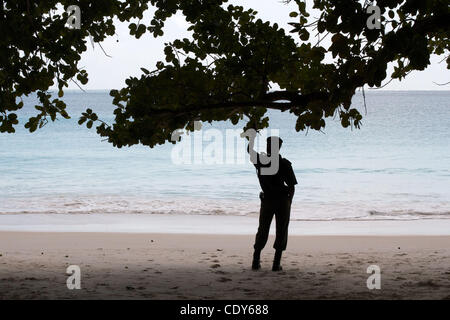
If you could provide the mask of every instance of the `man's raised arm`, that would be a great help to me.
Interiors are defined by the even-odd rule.
[[[258,162],[258,153],[254,150],[254,146],[256,135],[256,131],[253,129],[247,129],[243,134],[242,132],[241,137],[247,137],[248,141],[249,141],[247,149],[248,154],[249,153],[251,162],[256,165]]]

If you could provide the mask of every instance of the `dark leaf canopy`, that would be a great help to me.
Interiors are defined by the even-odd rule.
[[[12,132],[17,121],[14,111],[24,106],[19,99],[22,95],[37,92],[42,105],[36,107],[40,113],[25,125],[33,130],[49,117],[53,120],[57,113],[67,117],[64,101],[47,94],[48,88],[56,83],[60,89],[59,98],[63,97],[63,90],[74,77],[83,84],[88,81],[87,71],[77,69],[80,56],[86,49],[86,37],[91,34],[97,43],[115,32],[113,18],[118,17],[122,22],[141,17],[150,5],[157,8],[150,22],[129,23],[130,34],[139,38],[146,32],[158,37],[163,35],[166,20],[180,11],[189,24],[192,38],[175,40],[164,47],[165,61],[157,62],[154,72],[142,67],[142,76],[127,78],[125,88],[110,91],[116,110],[114,124],[105,124],[90,110],[84,112],[79,122],[91,127],[96,123],[97,132],[118,147],[140,143],[151,147],[169,141],[173,131],[180,128],[193,129],[194,121],[217,121],[230,120],[235,124],[241,119],[246,120],[246,128],[260,129],[267,126],[269,119],[265,115],[268,108],[290,112],[297,117],[296,131],[313,128],[320,131],[325,125],[325,118],[338,115],[343,126],[360,127],[362,115],[349,105],[356,90],[365,86],[380,87],[387,78],[403,79],[411,71],[425,69],[430,63],[430,54],[449,55],[449,9],[447,0],[385,0],[375,1],[381,12],[381,28],[369,28],[367,21],[372,15],[367,9],[372,1],[340,0],[314,0],[314,8],[319,10],[321,17],[312,19],[306,9],[305,1],[294,0],[298,9],[285,18],[293,29],[285,31],[276,24],[258,19],[254,10],[228,4],[226,0],[77,1],[83,12],[90,12],[83,19],[83,29],[70,31],[63,27],[67,17],[63,15],[42,20],[39,16],[50,14],[57,4],[70,5],[64,1],[4,1],[3,10],[0,14],[0,26],[12,29],[26,20],[33,21],[13,36],[3,33],[1,43],[2,53],[0,64],[0,131]],[[387,75],[388,63],[394,63],[394,74]],[[324,47],[324,37],[332,44]],[[447,69],[450,62],[447,56]]]

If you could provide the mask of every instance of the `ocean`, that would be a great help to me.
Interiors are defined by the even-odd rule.
[[[204,124],[201,132],[184,138],[192,140],[191,156],[181,165],[174,156],[177,146],[169,143],[152,149],[141,145],[119,149],[112,146],[95,132],[77,124],[78,118],[86,108],[92,108],[105,122],[112,123],[114,106],[107,91],[67,91],[64,97],[71,119],[60,119],[43,127],[33,134],[22,127],[28,117],[35,114],[36,97],[24,97],[25,107],[18,113],[20,123],[15,134],[0,134],[0,214],[25,214],[38,213],[63,214],[132,214],[257,216],[259,211],[259,186],[253,165],[239,155],[246,156],[244,140],[231,144],[226,140],[227,132],[238,132],[243,126],[242,122],[235,126],[227,122]],[[415,91],[402,92],[366,90],[367,112],[360,92],[354,97],[353,106],[359,109],[364,116],[362,129],[341,128],[339,119],[328,118],[324,131],[295,132],[295,118],[292,114],[269,110],[270,124],[267,134],[279,134],[284,141],[280,154],[291,161],[298,181],[291,216],[291,220],[395,220],[450,219],[450,91],[425,92]],[[202,143],[199,148],[195,141]]]

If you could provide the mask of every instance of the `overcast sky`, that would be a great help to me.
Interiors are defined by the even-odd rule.
[[[186,30],[187,24],[180,14],[167,22],[164,36],[156,39],[151,35],[147,33],[138,40],[129,35],[128,23],[117,23],[116,36],[108,38],[102,45],[111,58],[105,56],[97,44],[94,49],[89,43],[89,49],[82,57],[80,65],[89,72],[89,82],[84,88],[89,90],[106,89],[119,89],[125,86],[124,80],[130,76],[138,76],[142,74],[141,67],[151,70],[155,69],[156,62],[164,59],[163,49],[164,43],[179,38],[190,37]],[[411,73],[404,81],[393,81],[383,89],[386,90],[449,90],[450,86],[438,86],[432,82],[445,83],[450,81],[450,71],[446,69],[446,62],[438,63],[444,57],[432,57],[432,65],[423,71]],[[287,30],[291,30],[287,23],[292,20],[288,14],[296,8],[294,4],[286,5],[277,0],[233,0],[229,3],[242,5],[247,8],[252,8],[258,11],[258,16],[262,19],[277,23]],[[152,15],[150,11],[144,19],[147,24]],[[76,89],[76,85],[71,83],[69,88]]]

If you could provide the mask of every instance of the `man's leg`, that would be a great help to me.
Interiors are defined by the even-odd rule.
[[[261,251],[267,243],[270,227],[271,222],[274,214],[274,207],[271,201],[265,199],[261,200],[261,204],[259,220],[259,225],[255,240],[254,247],[254,253],[253,258],[252,269],[260,269],[260,255]]]
[[[288,236],[288,227],[290,218],[291,200],[282,198],[275,213],[276,225],[276,238],[273,246],[276,251],[275,253],[272,271],[278,271],[282,269],[280,264],[281,260],[282,252],[286,249]]]

